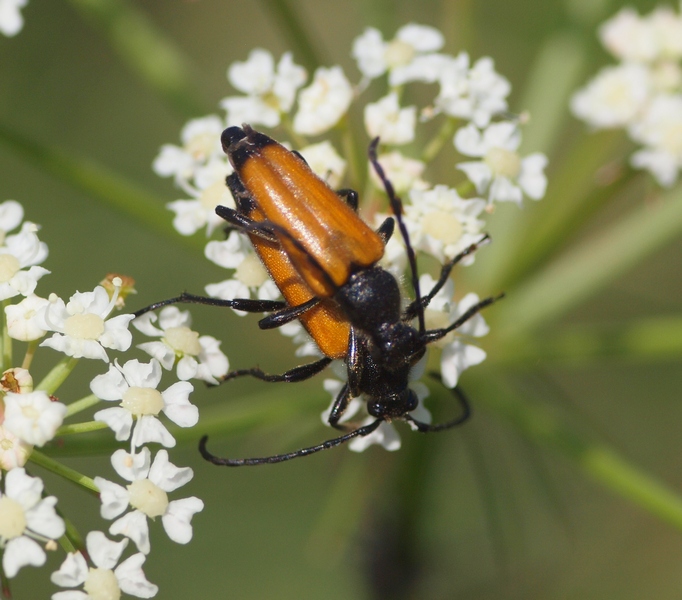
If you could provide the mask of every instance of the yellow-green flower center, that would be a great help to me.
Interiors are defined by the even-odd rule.
[[[201,192],[200,201],[203,208],[213,211],[215,207],[223,203],[222,200],[225,192],[227,188],[226,187],[223,179],[218,180]]]
[[[415,53],[414,47],[410,44],[397,38],[388,44],[384,52],[384,58],[389,68],[393,68],[406,65],[410,63],[414,57]]]
[[[10,540],[22,535],[26,528],[26,521],[24,509],[18,502],[4,495],[0,500],[0,540]]]
[[[506,177],[510,179],[516,178],[519,174],[521,169],[521,159],[517,153],[503,148],[494,147],[487,152],[484,158],[484,162],[488,165],[495,175]]]
[[[119,600],[121,597],[121,592],[115,574],[111,569],[95,568],[90,568],[88,575],[83,588],[91,600]]]
[[[123,395],[121,406],[129,411],[134,415],[156,415],[163,409],[164,405],[163,399],[161,394],[158,390],[151,388],[131,386]]]
[[[148,479],[143,479],[132,482],[127,488],[130,495],[130,505],[142,512],[150,518],[154,518],[165,513],[169,503],[167,493],[161,489]]]
[[[195,136],[189,140],[185,146],[186,151],[197,161],[201,161],[211,154],[216,142],[216,138],[215,135],[208,132],[204,132]]]
[[[66,319],[64,330],[65,334],[71,337],[88,340],[97,340],[104,332],[104,320],[96,314],[88,313],[74,315]]]
[[[442,211],[432,211],[424,216],[422,223],[422,231],[437,240],[441,241],[445,244],[454,244],[462,237],[463,229],[461,222],[453,214]]]
[[[165,330],[164,335],[165,340],[174,350],[176,354],[196,356],[200,353],[201,349],[198,332],[193,331],[184,325],[179,327],[172,327]]]
[[[18,259],[14,256],[10,254],[0,254],[0,283],[8,282],[21,268]]]

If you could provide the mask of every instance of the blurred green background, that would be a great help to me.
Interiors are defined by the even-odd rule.
[[[152,526],[152,551],[144,567],[147,578],[161,587],[158,598],[344,598],[591,599],[679,599],[682,588],[682,539],[680,531],[586,476],[585,462],[566,443],[542,443],[514,414],[505,419],[505,391],[542,403],[538,419],[558,417],[571,430],[609,445],[625,460],[678,492],[682,481],[679,347],[657,352],[573,354],[568,358],[518,347],[519,364],[495,359],[494,332],[480,344],[492,357],[461,380],[474,401],[475,416],[464,428],[433,436],[419,436],[402,427],[403,449],[394,455],[374,447],[360,456],[342,449],[281,465],[228,471],[209,466],[198,458],[195,438],[171,453],[171,461],[195,468],[195,479],[176,496],[198,495],[207,508],[194,519],[195,537],[187,547],[168,542],[159,522]],[[159,95],[132,67],[110,38],[134,36],[136,22],[124,21],[110,31],[92,13],[119,4],[89,0],[53,1],[31,0],[24,12],[26,27],[15,39],[0,38],[0,176],[3,197],[22,201],[29,219],[42,225],[41,238],[49,244],[51,275],[38,285],[42,296],[53,291],[63,297],[90,289],[109,271],[133,275],[139,294],[128,303],[133,308],[223,279],[223,272],[203,259],[199,241],[187,243],[170,232],[171,213],[158,213],[156,228],[119,211],[59,177],[53,177],[8,141],[8,129],[42,146],[97,163],[166,202],[184,196],[150,170],[162,143],[178,143],[181,126],[191,117],[218,111],[217,100],[234,93],[224,77],[227,66],[258,46],[278,55],[293,46],[272,2],[226,0],[147,0],[132,3],[183,55],[194,92],[190,99]],[[456,0],[314,2],[291,0],[290,6],[300,18],[324,65],[341,64],[353,81],[358,77],[350,56],[351,41],[371,24],[390,39],[398,27],[411,21],[436,26],[447,36],[446,52],[493,56],[498,71],[512,81],[511,109],[524,110],[526,98],[534,98],[538,121],[528,129],[526,151],[545,149],[556,166],[585,141],[586,128],[568,115],[562,81],[581,86],[608,58],[596,41],[595,26],[620,8],[621,3],[604,0]],[[213,436],[212,451],[231,456],[257,456],[312,444],[328,435],[317,417],[329,400],[318,382],[274,389],[252,381],[238,381],[216,391],[198,387],[194,399],[201,409],[229,404],[237,415],[262,405],[269,418],[247,421],[228,437]],[[681,245],[679,239],[662,245],[616,279],[559,315],[550,326],[608,327],[630,319],[676,317],[680,309]],[[289,341],[276,332],[259,332],[255,317],[238,318],[229,311],[194,308],[196,330],[219,337],[234,369],[256,365],[275,373],[297,364]],[[48,486],[82,531],[103,527],[96,501],[77,488],[47,477]],[[648,184],[643,179],[572,239],[576,245],[645,200]],[[527,201],[521,214],[503,206],[491,227],[503,228],[504,218],[529,218],[541,229],[543,206],[564,200],[557,168],[550,167],[549,195],[538,205]],[[48,597],[54,590],[44,570],[25,568],[12,584],[17,599]],[[623,135],[594,135],[595,157],[575,175],[591,182],[600,154],[624,157],[628,147]],[[468,283],[482,296],[505,288],[512,303],[514,292],[482,257]],[[539,91],[528,88],[530,75],[550,52],[563,73]],[[59,394],[72,399],[86,394],[85,384],[103,365],[82,364]],[[63,459],[84,474],[111,476],[107,457]],[[48,351],[38,354],[37,374],[52,366],[55,356]],[[447,183],[447,162],[434,180]],[[654,2],[636,2],[642,12],[652,9]],[[494,324],[498,306],[485,315]],[[543,121],[543,107],[556,116]],[[495,243],[484,251],[495,256]]]

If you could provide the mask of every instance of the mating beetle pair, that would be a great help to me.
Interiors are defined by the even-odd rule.
[[[226,180],[236,203],[236,210],[218,205],[216,213],[249,236],[255,250],[282,294],[286,302],[248,299],[223,300],[186,294],[138,310],[137,315],[168,304],[186,302],[230,307],[247,312],[271,312],[258,323],[262,329],[277,327],[298,318],[325,357],[275,376],[255,368],[229,372],[224,380],[246,375],[270,382],[294,382],[306,380],[323,370],[334,359],[344,359],[349,377],[334,402],[328,419],[331,426],[342,428],[339,422],[351,399],[364,394],[372,422],[316,446],[265,458],[227,459],[216,457],[206,450],[206,436],[199,443],[203,457],[218,465],[237,466],[280,462],[326,449],[374,432],[383,421],[406,420],[422,432],[439,431],[460,424],[469,417],[469,404],[459,389],[454,390],[463,408],[462,414],[450,422],[432,425],[415,420],[409,413],[417,407],[417,397],[408,385],[409,370],[425,355],[427,345],[444,337],[497,299],[491,297],[478,302],[447,328],[425,330],[424,309],[447,281],[453,267],[488,239],[487,235],[444,265],[435,287],[423,298],[419,288],[416,260],[402,216],[402,206],[376,157],[377,140],[370,146],[370,161],[385,187],[395,219],[389,216],[375,232],[357,214],[357,193],[346,189],[336,193],[314,174],[298,153],[289,151],[269,137],[247,126],[226,128],[220,141],[235,170]],[[402,311],[399,285],[393,275],[377,265],[397,223],[405,242],[416,298]],[[417,329],[410,323],[417,318]]]

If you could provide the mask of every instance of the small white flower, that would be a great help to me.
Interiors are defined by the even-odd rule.
[[[629,131],[633,139],[644,144],[647,148],[636,153],[632,158],[633,166],[647,168],[657,179],[661,185],[669,187],[676,182],[679,170],[682,166],[682,95],[662,94],[654,98],[639,121],[632,125]]]
[[[168,306],[163,309],[158,317],[154,313],[148,313],[136,319],[133,324],[137,329],[146,335],[154,337],[161,337],[161,341],[149,342],[137,346],[157,360],[165,369],[170,370],[177,363],[177,375],[179,379],[185,381],[194,377],[215,385],[219,383],[218,379],[227,373],[229,367],[228,358],[219,350],[220,342],[211,336],[201,336],[190,329],[191,319],[189,311],[182,312],[176,306]],[[158,318],[159,328],[153,325]]]
[[[0,248],[0,300],[4,300],[20,294],[27,296],[33,293],[37,285],[37,281],[50,271],[36,265],[46,260],[48,253],[47,245],[39,240],[36,234],[38,226],[29,222],[24,222],[19,233],[7,236]]]
[[[541,199],[545,193],[547,181],[543,171],[548,161],[542,153],[534,153],[522,159],[516,152],[522,140],[516,123],[500,122],[489,125],[482,133],[472,124],[459,129],[455,135],[454,142],[458,151],[468,156],[481,157],[481,161],[458,163],[457,168],[463,171],[474,184],[479,194],[487,193],[489,202],[498,201],[511,201],[521,204],[523,194],[535,200]]]
[[[440,49],[444,43],[443,35],[437,29],[427,26],[415,24],[408,24],[398,30],[394,39],[389,42],[385,42],[380,32],[374,28],[367,28],[353,43],[352,54],[358,64],[358,68],[366,79],[373,79],[389,71],[389,82],[391,86],[401,85],[409,81],[422,80],[423,70],[413,68],[414,64],[427,55]]]
[[[5,306],[5,312],[7,321],[8,333],[11,338],[21,341],[31,341],[39,339],[45,335],[47,331],[39,327],[36,321],[36,316],[38,312],[49,304],[48,300],[32,294],[30,294],[19,303]]]
[[[24,21],[20,11],[27,4],[28,0],[0,0],[0,32],[9,37],[16,35],[23,27]]]
[[[401,109],[399,105],[397,93],[392,92],[375,103],[366,104],[364,115],[365,128],[371,138],[379,137],[382,144],[402,145],[414,140],[416,120],[416,107],[412,106]]]
[[[435,257],[442,263],[454,257],[472,244],[480,240],[484,221],[478,217],[486,209],[486,202],[478,198],[462,199],[455,190],[444,185],[437,185],[433,189],[424,191],[414,190],[409,195],[410,202],[404,205],[405,220],[413,247]],[[475,253],[463,259],[461,264],[466,265],[472,264],[475,258]]]
[[[120,598],[121,592],[141,598],[151,598],[157,594],[159,587],[148,582],[141,568],[147,558],[141,553],[134,554],[115,567],[128,543],[127,539],[117,542],[109,540],[101,531],[91,531],[86,537],[86,549],[95,568],[90,568],[81,552],[69,553],[59,569],[51,575],[51,582],[61,587],[72,588],[83,586],[83,591],[78,590],[58,592],[52,595],[52,600],[107,600]]]
[[[42,446],[53,438],[61,425],[66,414],[67,407],[60,402],[52,401],[47,393],[43,391],[36,391],[27,393],[19,393],[7,392],[4,398],[5,406],[5,419],[3,425],[6,429],[28,444]]]
[[[0,546],[3,550],[2,564],[5,575],[10,578],[14,577],[21,567],[29,565],[42,566],[46,560],[45,552],[37,540],[43,543],[47,540],[56,540],[65,533],[64,521],[55,513],[56,496],[42,497],[43,483],[39,478],[28,476],[23,468],[18,467],[7,472],[4,479],[4,493],[0,492]]]
[[[682,57],[682,18],[669,7],[659,7],[646,17],[641,17],[633,8],[624,8],[600,27],[599,34],[602,43],[616,58],[626,61],[649,63],[657,60],[671,58],[676,59]]]
[[[75,293],[66,304],[54,294],[50,296],[49,303],[38,311],[36,317],[36,325],[43,330],[56,332],[53,336],[43,341],[40,346],[47,346],[73,357],[99,359],[110,362],[104,347],[124,351],[131,346],[132,336],[128,329],[128,325],[135,315],[125,314],[107,319],[116,304],[121,279],[111,299],[104,287],[98,286],[91,292]]]
[[[178,468],[169,462],[167,450],[159,450],[152,464],[149,448],[144,447],[139,454],[133,455],[118,449],[112,456],[112,466],[121,477],[131,483],[124,487],[99,477],[94,478],[99,490],[102,503],[101,514],[104,519],[112,519],[123,513],[130,506],[134,509],[113,522],[109,530],[112,535],[120,534],[131,539],[142,553],[148,554],[150,550],[149,534],[147,518],[155,519],[160,516],[165,530],[170,539],[178,543],[187,544],[192,538],[191,520],[194,514],[201,511],[204,505],[200,498],[192,497],[179,500],[169,501],[168,494],[189,482],[193,476],[192,468]]]
[[[508,107],[506,99],[511,90],[511,86],[507,79],[497,73],[494,68],[493,60],[489,57],[481,58],[469,69],[469,57],[467,53],[463,52],[453,58],[449,57],[440,69],[439,78],[440,90],[435,102],[436,108],[447,115],[470,120],[478,127],[486,127],[490,122],[492,116],[506,111]]]
[[[430,185],[421,179],[426,166],[424,162],[404,156],[401,152],[395,150],[390,152],[379,155],[378,159],[387,177],[398,194],[402,194],[412,189],[427,189]],[[373,168],[370,175],[372,181],[376,187],[383,190],[383,184],[376,174]]]
[[[24,210],[21,204],[14,200],[7,200],[7,201],[0,203],[0,240],[3,244],[5,237],[8,232],[13,230],[21,224],[24,216]]]
[[[336,151],[331,143],[327,139],[325,141],[307,146],[300,150],[301,155],[304,157],[310,168],[332,188],[338,188],[342,183],[346,168],[347,163]]]
[[[187,236],[192,235],[202,228],[206,226],[206,235],[210,236],[214,230],[226,222],[215,213],[216,206],[220,205],[234,208],[233,198],[225,184],[225,178],[231,172],[231,167],[224,156],[213,160],[205,168],[196,171],[195,176],[194,187],[186,186],[186,190],[194,199],[178,200],[166,204],[167,208],[176,214],[172,224],[180,234]]]
[[[28,444],[2,426],[0,424],[0,469],[8,471],[25,465],[31,452],[32,446]]]
[[[293,127],[296,132],[303,135],[318,135],[324,133],[338,123],[347,111],[353,98],[353,90],[340,66],[336,66],[329,68],[318,68],[315,73],[313,83],[299,93],[298,111],[294,118]]]
[[[153,162],[153,171],[162,177],[174,177],[175,183],[187,191],[188,185],[197,175],[199,171],[214,159],[223,157],[222,148],[220,138],[224,126],[220,118],[214,115],[191,120],[183,127],[181,134],[182,147],[169,144],[162,146],[159,154]]]
[[[90,384],[92,392],[100,399],[119,402],[120,406],[101,410],[95,413],[94,419],[105,423],[115,432],[117,441],[129,440],[133,426],[133,416],[136,420],[131,442],[133,449],[150,442],[156,442],[168,447],[175,446],[176,441],[156,416],[162,411],[172,422],[181,427],[192,427],[198,422],[198,408],[189,402],[189,395],[193,390],[193,386],[185,381],[175,383],[162,393],[156,389],[161,380],[162,374],[161,365],[153,359],[148,363],[141,363],[136,360],[131,360],[122,365],[110,365],[108,372],[95,377]]]
[[[442,349],[441,360],[441,373],[444,385],[449,388],[454,388],[457,384],[458,378],[465,369],[480,363],[486,358],[486,352],[474,345],[467,343],[467,339],[473,337],[481,337],[489,333],[489,328],[481,314],[477,314],[433,345]],[[454,283],[449,279],[441,290],[434,297],[425,311],[427,329],[436,329],[448,327],[479,301],[478,295],[472,293],[465,295],[458,303],[454,299]],[[423,294],[427,294],[434,286],[436,282],[430,275],[426,274],[420,277],[420,286]]]
[[[574,115],[596,128],[610,128],[628,125],[636,120],[648,100],[651,89],[650,72],[646,67],[636,64],[623,64],[602,69],[586,86],[575,93],[571,100],[570,106]]]
[[[220,103],[227,112],[227,125],[240,125],[244,123],[259,124],[272,128],[280,125],[281,115],[289,112],[293,105],[297,90],[305,83],[307,76],[305,69],[294,63],[290,52],[283,54],[275,70],[274,60],[271,53],[262,49],[253,49],[246,62],[234,62],[228,70],[228,79],[233,86],[248,96],[227,97]]]

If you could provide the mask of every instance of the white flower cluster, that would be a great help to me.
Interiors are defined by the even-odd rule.
[[[280,129],[272,136],[292,140],[313,170],[333,187],[343,185],[347,163],[358,157],[341,157],[330,140],[314,141],[309,137],[340,132],[350,136],[348,122],[354,107],[359,105],[368,137],[354,145],[365,149],[373,137],[380,137],[380,161],[398,193],[405,199],[404,219],[415,249],[444,263],[483,237],[486,216],[493,211],[494,202],[513,202],[520,205],[524,196],[538,201],[544,196],[546,156],[538,153],[522,157],[519,153],[522,120],[508,114],[509,81],[495,71],[493,61],[488,56],[472,62],[466,51],[454,56],[443,53],[444,36],[434,27],[412,24],[400,28],[393,39],[387,41],[377,29],[369,28],[354,41],[351,50],[361,76],[355,86],[340,66],[317,69],[309,81],[306,71],[286,52],[278,61],[265,49],[253,49],[246,61],[233,63],[227,70],[228,81],[240,94],[225,98],[221,103],[225,116],[212,115],[188,122],[181,132],[182,146],[164,145],[152,166],[158,175],[172,178],[189,198],[170,203],[176,229],[185,236],[204,228],[209,237],[222,222],[215,215],[215,205],[236,206],[223,181],[232,169],[221,149],[220,134],[224,127],[247,123],[257,128]],[[246,236],[233,230],[226,238],[210,240],[204,253],[213,262],[232,271],[231,278],[205,287],[207,294],[220,299],[249,298],[276,300],[281,294],[259,262]],[[458,340],[484,335],[487,330],[481,316],[442,344],[443,378],[448,386],[454,386],[460,371],[483,360],[483,351]],[[456,187],[430,184],[423,178],[428,163],[449,138],[460,158],[452,172]],[[469,294],[456,303],[452,286],[444,287],[433,302],[428,313],[439,313],[441,323],[452,322],[473,300]],[[403,242],[398,233],[389,241],[381,265],[402,279],[408,262]],[[280,328],[299,345],[296,355],[319,355],[319,351],[297,321]],[[395,449],[397,437],[385,423],[372,435],[352,443],[354,449],[376,442]],[[436,92],[425,106],[402,104],[413,86],[432,85]],[[440,121],[444,133],[430,141],[424,138],[427,123]],[[383,82],[385,95],[361,100]],[[384,190],[371,169],[361,177],[370,177],[378,190]],[[475,258],[472,254],[462,262],[470,265]],[[426,387],[417,391],[422,399],[426,394]],[[376,224],[387,215],[376,214]],[[349,418],[355,413],[351,408],[344,415]],[[339,384],[326,383],[338,391]],[[161,354],[152,354],[162,362]]]
[[[37,225],[24,221],[23,207],[12,199],[0,204],[0,292],[6,308],[0,314],[8,339],[2,343],[4,371],[0,379],[0,501],[0,551],[4,576],[12,579],[23,566],[42,566],[46,561],[45,550],[56,550],[60,537],[72,544],[63,519],[56,513],[57,498],[44,493],[42,480],[27,474],[25,467],[32,456],[40,463],[38,447],[49,453],[50,442],[69,427],[63,420],[103,401],[116,405],[96,411],[93,422],[77,424],[85,431],[110,427],[116,439],[130,446],[115,452],[110,461],[126,487],[99,477],[90,480],[90,489],[100,491],[102,518],[115,520],[109,528],[110,535],[125,537],[119,542],[109,541],[101,531],[87,534],[87,555],[79,551],[68,554],[61,568],[52,577],[54,584],[75,589],[54,593],[53,599],[118,598],[122,592],[145,599],[154,596],[159,589],[145,579],[141,566],[151,548],[147,518],[159,517],[170,539],[186,545],[192,538],[191,517],[203,509],[203,502],[195,497],[169,501],[168,494],[192,480],[192,469],[174,467],[163,448],[153,458],[148,443],[172,448],[176,441],[161,420],[161,413],[178,427],[192,427],[198,422],[198,409],[188,400],[193,388],[189,378],[215,383],[228,372],[228,362],[215,339],[190,330],[191,317],[171,306],[160,314],[160,329],[153,325],[154,316],[139,320],[138,330],[160,340],[139,344],[138,348],[152,356],[150,362],[110,360],[109,351],[126,352],[132,347],[131,314],[112,315],[132,290],[132,282],[113,274],[90,292],[76,292],[66,302],[52,293],[46,298],[34,294],[38,281],[49,272],[39,265],[48,257],[48,247],[37,238]],[[91,395],[66,406],[53,395],[81,358],[108,362],[108,370],[91,381]],[[30,371],[37,347],[50,347],[66,357],[35,387]],[[29,344],[20,367],[12,367],[12,341]],[[177,381],[159,391],[163,369],[170,370],[177,366]],[[116,566],[130,538],[140,550]],[[61,467],[52,462],[54,472],[59,475]],[[68,507],[60,506],[60,513],[68,514]]]
[[[632,167],[647,169],[662,187],[670,187],[676,183],[682,162],[682,14],[670,7],[660,7],[642,17],[633,9],[626,7],[600,27],[600,39],[605,48],[620,62],[616,65],[603,68],[585,87],[575,93],[571,101],[571,109],[575,115],[596,129],[624,128],[633,141],[643,146],[630,157]]]

